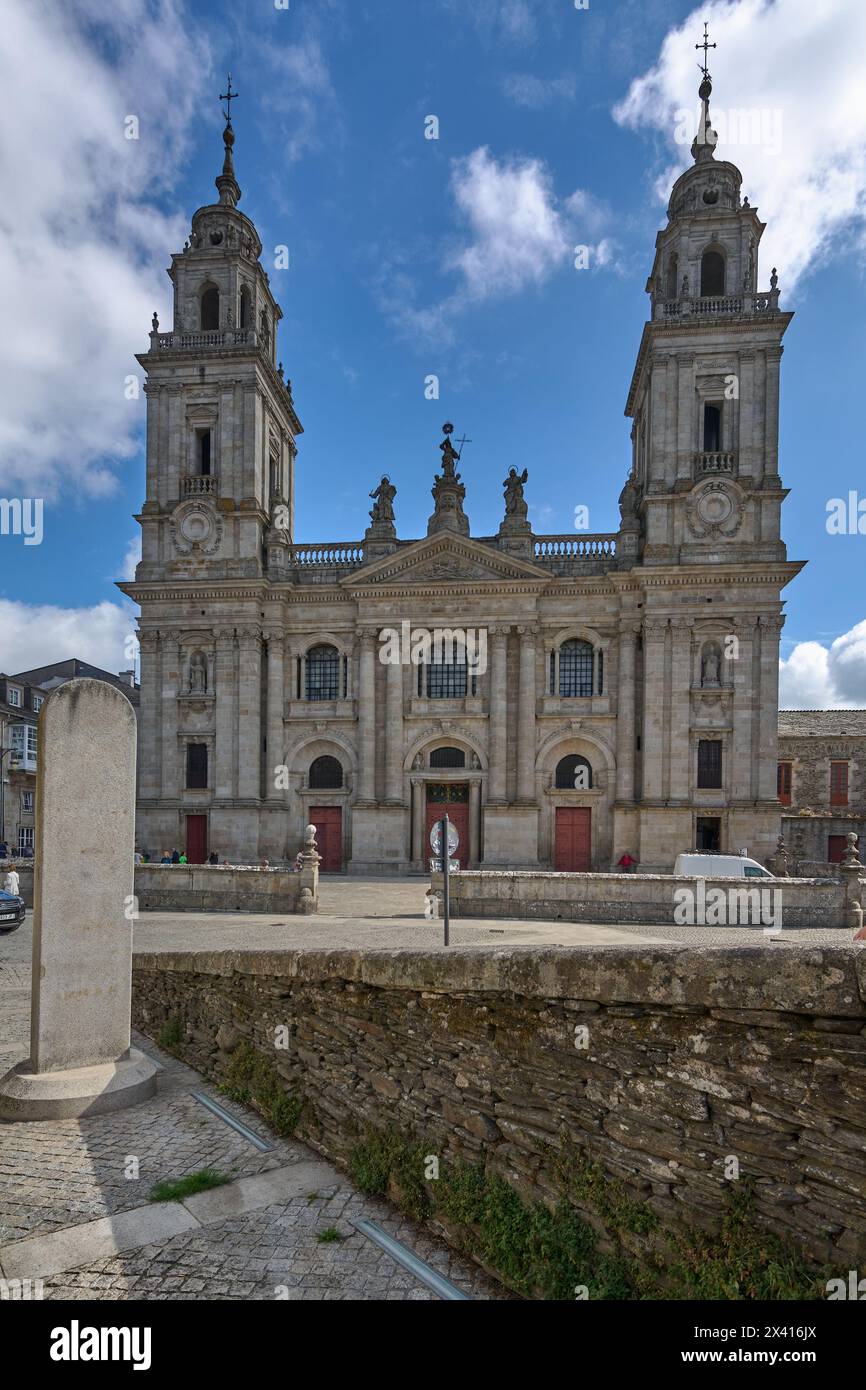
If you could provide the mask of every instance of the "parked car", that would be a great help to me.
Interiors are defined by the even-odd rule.
[[[673,871],[676,876],[698,877],[773,878],[772,874],[755,860],[744,855],[691,852],[678,854]]]
[[[0,934],[6,933],[19,929],[25,918],[25,904],[23,898],[8,893],[0,889]]]

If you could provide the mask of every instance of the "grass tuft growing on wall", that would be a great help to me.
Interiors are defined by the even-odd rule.
[[[300,1116],[303,1101],[299,1093],[287,1093],[285,1083],[274,1063],[257,1051],[248,1041],[244,1039],[231,1056],[221,1088],[229,1098],[243,1104],[251,1104],[261,1113],[277,1134],[285,1137],[294,1134]]]

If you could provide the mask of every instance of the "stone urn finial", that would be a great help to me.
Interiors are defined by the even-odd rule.
[[[847,833],[847,847],[844,853],[842,864],[847,869],[859,869],[864,867],[860,859],[857,841],[857,835],[853,832]]]

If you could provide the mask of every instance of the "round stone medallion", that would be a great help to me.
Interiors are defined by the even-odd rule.
[[[740,529],[743,517],[743,501],[741,493],[736,486],[726,482],[713,482],[692,494],[687,509],[688,525],[693,535],[702,538],[713,536],[730,538]]]
[[[189,553],[193,551],[206,554],[212,554],[218,549],[221,537],[222,525],[221,519],[210,505],[201,501],[189,501],[181,504],[175,513],[172,522],[172,532],[175,549],[181,553]]]
[[[707,525],[716,526],[723,525],[733,513],[733,501],[729,495],[720,491],[707,491],[699,498],[697,510],[701,520]]]

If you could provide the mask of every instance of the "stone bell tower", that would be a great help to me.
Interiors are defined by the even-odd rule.
[[[776,793],[776,743],[779,639],[783,620],[780,593],[801,566],[788,562],[779,526],[784,489],[778,465],[779,385],[782,339],[793,315],[780,309],[775,269],[765,290],[759,288],[759,246],[765,225],[741,193],[742,173],[732,162],[718,159],[709,110],[712,82],[706,64],[706,36],[698,129],[691,149],[692,162],[673,187],[646,288],[651,300],[625,411],[632,420],[632,472],[620,501],[642,588],[637,613],[635,777],[618,809],[646,867],[670,865],[671,846],[771,854],[778,833],[779,811]]]
[[[137,358],[147,377],[146,499],[137,518],[142,528],[142,555],[134,582],[120,586],[140,606],[142,711],[139,728],[139,837],[150,850],[184,843],[193,862],[210,847],[253,861],[259,855],[262,805],[273,811],[273,845],[281,832],[274,781],[265,757],[269,738],[274,763],[282,756],[283,722],[281,691],[285,615],[279,602],[265,603],[270,590],[289,578],[293,529],[295,440],[303,432],[276,351],[276,329],[282,315],[261,260],[262,244],[253,222],[237,208],[242,194],[235,175],[229,80],[222,169],[215,181],[219,198],[194,212],[187,244],[172,257],[168,273],[174,289],[172,323],[166,332],[154,317],[148,350]]]
[[[139,518],[142,528],[142,561],[136,576],[138,582],[190,575],[212,578],[257,577],[266,568],[279,571],[293,527],[295,439],[302,431],[282,368],[276,361],[276,329],[282,315],[261,262],[262,244],[252,221],[236,207],[242,195],[233,166],[234,131],[228,115],[224,132],[224,163],[216,182],[218,201],[198,209],[193,216],[190,236],[182,251],[173,255],[169,275],[174,289],[171,331],[161,331],[155,314],[148,351],[136,357],[147,376],[147,497]]]

